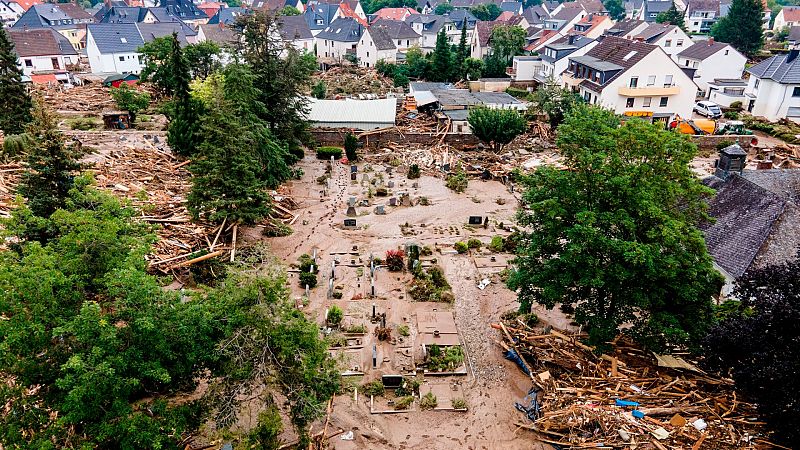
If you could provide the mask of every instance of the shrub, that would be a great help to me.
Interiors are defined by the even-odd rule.
[[[733,101],[735,102],[731,102],[729,106],[730,108],[735,110],[739,110],[739,111],[743,109],[743,105],[741,101]]]
[[[512,87],[510,87],[506,89],[506,93],[518,99],[524,99],[528,98],[529,94],[529,92],[525,89],[516,88]]]
[[[471,249],[475,249],[480,248],[482,244],[480,240],[476,238],[470,238],[467,242],[467,247]]]
[[[26,133],[16,135],[6,135],[4,141],[2,151],[2,159],[7,160],[11,160],[19,158],[25,154],[34,144],[34,140]]]
[[[413,396],[405,396],[400,398],[395,401],[395,410],[405,410],[409,408],[413,403],[414,399]]]
[[[716,146],[716,148],[718,151],[728,147],[729,146],[734,144],[736,142],[729,140],[722,140],[724,141],[720,141]]]
[[[406,336],[406,337],[410,335],[410,330],[408,325],[400,325],[398,328],[398,333],[402,336]]]
[[[454,191],[454,192],[461,193],[465,192],[468,186],[468,179],[466,173],[463,171],[459,171],[459,172],[449,175],[446,180],[446,187]]]
[[[311,289],[315,288],[317,284],[317,278],[316,274],[308,272],[301,272],[299,276],[299,282],[301,287],[304,288],[307,286]]]
[[[429,410],[435,408],[438,404],[436,396],[431,392],[429,392],[423,396],[420,401],[420,408],[423,410]]]
[[[416,378],[410,378],[404,377],[399,387],[395,389],[395,394],[399,397],[410,396],[418,393],[420,384]]]
[[[454,243],[454,249],[460,254],[466,253],[467,252],[469,247],[468,247],[467,243],[465,243],[461,241]]]
[[[421,248],[420,253],[421,256],[430,256],[433,254],[433,250],[432,249],[429,245],[426,245]]]
[[[329,160],[332,156],[336,159],[341,159],[343,152],[342,148],[336,147],[324,146],[320,147],[316,150],[317,157],[318,159]]]
[[[340,290],[336,290],[332,293],[332,297],[335,299],[341,299],[343,296],[343,292]]]
[[[421,170],[417,164],[412,164],[409,168],[407,174],[407,178],[410,179],[416,179],[420,178],[421,174]]]
[[[344,314],[341,308],[336,305],[332,305],[328,311],[327,319],[327,323],[332,326],[335,327],[339,326],[343,320]]]
[[[419,197],[418,202],[419,205],[424,206],[429,206],[430,204],[430,200],[425,196],[421,196],[423,197]]]
[[[503,237],[498,235],[498,236],[493,236],[489,245],[489,249],[493,251],[494,252],[502,252],[504,248],[504,241]]]
[[[320,81],[314,85],[311,92],[313,97],[317,99],[325,99],[327,95],[327,87],[324,81]]]
[[[429,370],[434,371],[453,371],[463,364],[464,360],[464,353],[459,345],[448,347],[443,350],[434,344],[430,346],[428,363],[427,365]]]
[[[456,398],[452,399],[452,407],[455,409],[460,410],[464,410],[468,409],[467,403],[465,399],[463,398]]]
[[[355,325],[352,325],[343,330],[343,331],[347,333],[360,334],[365,334],[367,331],[367,326],[364,324],[359,324]]]
[[[353,133],[348,132],[345,137],[344,142],[344,148],[347,159],[351,162],[358,161],[358,156],[357,151],[359,144],[357,137]]]
[[[314,266],[313,260],[311,256],[307,254],[303,254],[298,258],[299,262],[299,270],[302,272],[312,272],[312,267],[314,268],[313,272],[317,272],[318,268]]]
[[[376,380],[365,384],[361,386],[361,390],[363,394],[373,396],[380,396],[384,394],[385,388],[381,380]]]
[[[404,257],[405,255],[403,250],[388,250],[386,253],[386,265],[389,270],[393,272],[398,272],[403,270],[404,266]]]
[[[86,131],[95,129],[97,127],[97,123],[94,119],[90,118],[77,118],[70,121],[69,126],[71,130],[77,130]]]
[[[727,111],[724,113],[724,117],[727,119],[734,120],[738,120],[739,118],[739,112],[737,111]]]

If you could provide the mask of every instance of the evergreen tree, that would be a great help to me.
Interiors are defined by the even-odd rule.
[[[17,64],[17,57],[14,46],[4,28],[0,22],[0,128],[6,135],[19,134],[23,132],[26,124],[31,121],[31,112],[32,102],[26,88],[21,81],[23,73]]]
[[[753,56],[759,52],[763,45],[763,31],[762,26],[763,6],[760,0],[733,0],[727,15],[721,19],[712,27],[711,34],[718,41],[730,44],[739,51],[749,56]]]
[[[69,192],[73,185],[73,176],[81,167],[78,161],[81,153],[77,144],[67,145],[61,132],[57,130],[55,117],[38,101],[34,111],[34,120],[27,128],[27,132],[33,139],[34,143],[28,154],[28,171],[23,174],[18,189],[18,193],[27,199],[27,204],[32,214],[38,217],[47,218],[58,209],[63,207]]]
[[[621,0],[603,0],[603,5],[606,10],[608,14],[613,20],[617,21],[621,20],[625,18],[625,10]]]
[[[656,19],[656,23],[666,23],[670,24],[675,25],[684,30],[685,30],[684,14],[678,10],[676,4],[673,2],[671,7],[667,10],[659,14]]]
[[[173,71],[172,75],[174,91],[174,112],[168,128],[168,142],[173,151],[179,155],[190,156],[195,153],[198,143],[199,113],[200,103],[191,97],[189,86],[191,78],[188,64],[184,56],[176,33],[173,33],[172,45],[169,64]]]
[[[452,70],[452,50],[450,45],[444,28],[443,27],[437,35],[435,47],[432,57],[433,64],[432,66],[431,81],[449,81]]]
[[[357,137],[352,133],[348,132],[345,136],[344,143],[344,147],[346,156],[349,161],[354,162],[358,160],[358,156],[357,151],[359,144]]]
[[[467,80],[465,62],[470,55],[470,49],[467,40],[467,21],[465,17],[462,23],[460,41],[456,53],[456,60],[455,64],[458,72],[456,78]]]

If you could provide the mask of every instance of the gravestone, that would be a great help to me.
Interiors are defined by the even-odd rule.
[[[355,217],[357,216],[357,212],[354,206],[350,206],[347,208],[346,215],[349,217]]]
[[[380,215],[384,215],[386,214],[384,205],[377,205],[375,209],[375,214]]]
[[[349,197],[348,201],[348,205],[349,207],[353,207],[356,206],[357,202],[357,201],[356,197]]]
[[[481,216],[469,216],[468,223],[470,225],[482,225],[483,223],[483,217]]]
[[[351,181],[357,181],[357,173],[353,172],[351,172]]]
[[[396,197],[393,197],[389,199],[389,206],[397,206],[398,202]]]
[[[362,182],[369,182],[370,180],[369,175],[365,173],[362,176]]]
[[[392,187],[393,189],[395,185],[394,181],[390,181],[392,180],[388,181],[387,186],[387,187],[391,189]]]
[[[412,188],[416,189],[419,188],[419,184],[418,182],[414,182],[413,184],[412,182]]]
[[[357,226],[357,222],[356,219],[344,219],[344,227],[350,229],[354,228]]]
[[[357,173],[358,169],[356,165],[351,165],[350,169],[351,173]]]

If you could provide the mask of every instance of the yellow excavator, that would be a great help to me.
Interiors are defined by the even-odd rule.
[[[710,119],[684,119],[677,115],[669,124],[669,128],[682,134],[695,135],[713,135],[717,130],[717,121]]]

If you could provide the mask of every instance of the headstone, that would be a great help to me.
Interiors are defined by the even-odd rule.
[[[355,165],[351,165],[350,169],[351,173],[356,173],[358,170],[357,166]]]
[[[398,202],[396,197],[393,197],[389,199],[389,206],[397,206]]]
[[[414,182],[413,184],[412,182],[412,188],[416,188],[415,189],[419,188],[419,184],[418,182]]]
[[[351,181],[357,181],[357,173],[353,172],[351,172]]]
[[[469,216],[468,224],[471,225],[482,225],[483,223],[483,217],[481,216]]]
[[[355,217],[358,215],[354,206],[349,206],[347,209],[346,216],[349,217]]]
[[[384,205],[377,205],[375,209],[375,214],[380,215],[384,215],[386,214]]]
[[[349,197],[348,202],[348,206],[352,207],[356,206],[357,202],[357,201],[356,197]]]
[[[451,167],[449,163],[445,163],[447,164],[443,164],[442,169],[445,172],[449,172]]]
[[[347,228],[354,228],[357,226],[357,222],[356,219],[344,219],[344,227]]]
[[[362,176],[362,181],[365,182],[369,182],[370,180],[369,175],[365,173]]]
[[[392,180],[388,181],[387,186],[389,188],[394,188],[395,184],[394,181],[390,181]]]

